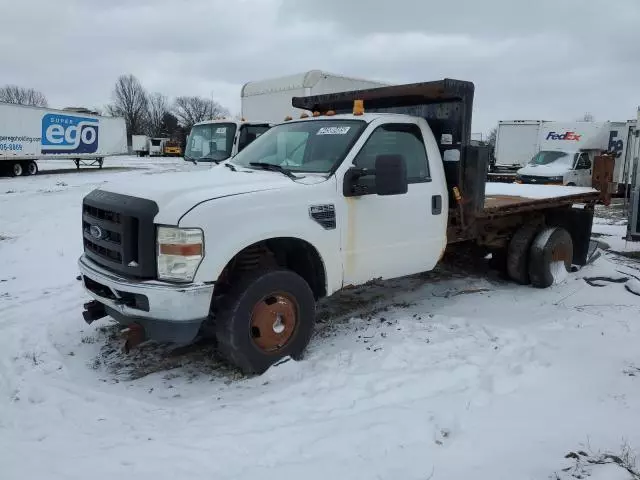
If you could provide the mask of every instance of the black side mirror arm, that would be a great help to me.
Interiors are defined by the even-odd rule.
[[[375,175],[375,170],[363,168],[351,167],[345,174],[343,185],[343,196],[348,197],[361,196],[369,193],[368,188],[363,185],[358,185],[357,180],[364,176]]]

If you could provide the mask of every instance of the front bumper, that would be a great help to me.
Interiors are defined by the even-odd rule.
[[[178,343],[188,343],[196,336],[201,324],[208,317],[214,288],[214,284],[175,284],[151,280],[135,280],[122,277],[104,269],[83,254],[78,263],[86,292],[97,301],[104,305],[108,314],[124,325],[136,323],[144,327],[147,338]]]

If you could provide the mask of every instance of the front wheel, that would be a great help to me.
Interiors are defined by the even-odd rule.
[[[287,270],[278,269],[249,272],[238,280],[216,306],[214,314],[215,334],[218,344],[218,351],[229,362],[237,366],[245,373],[262,373],[283,357],[290,356],[295,359],[299,358],[310,341],[315,317],[315,301],[313,293],[305,280],[294,272]]]

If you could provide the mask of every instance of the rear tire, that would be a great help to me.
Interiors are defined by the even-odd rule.
[[[526,285],[530,283],[529,264],[530,248],[534,240],[539,229],[537,225],[527,224],[516,231],[509,243],[507,253],[507,272],[510,278],[519,284]]]
[[[35,175],[38,173],[38,166],[36,162],[34,161],[29,161],[27,164],[23,174],[28,176]]]
[[[548,227],[539,232],[531,246],[529,260],[529,274],[532,286],[539,288],[546,288],[552,285],[561,283],[567,278],[568,274],[571,270],[573,255],[573,244],[571,236],[565,229],[558,227]]]
[[[305,280],[291,270],[271,269],[248,272],[231,286],[214,310],[214,329],[220,355],[229,362],[237,366],[246,374],[263,372],[283,357],[290,356],[295,359],[300,358],[310,340],[315,319],[315,301],[313,293]]]
[[[24,170],[23,166],[21,162],[14,162],[10,167],[10,172],[11,176],[16,177],[24,175]]]

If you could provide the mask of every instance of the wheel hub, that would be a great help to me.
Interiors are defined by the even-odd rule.
[[[552,250],[551,257],[553,262],[567,262],[569,259],[569,254],[568,250],[565,246],[561,245],[558,246]]]
[[[251,320],[251,338],[255,345],[261,350],[266,353],[273,353],[285,347],[290,341],[295,333],[298,321],[298,310],[296,302],[288,295],[281,292],[268,295],[256,303],[252,311]]]

